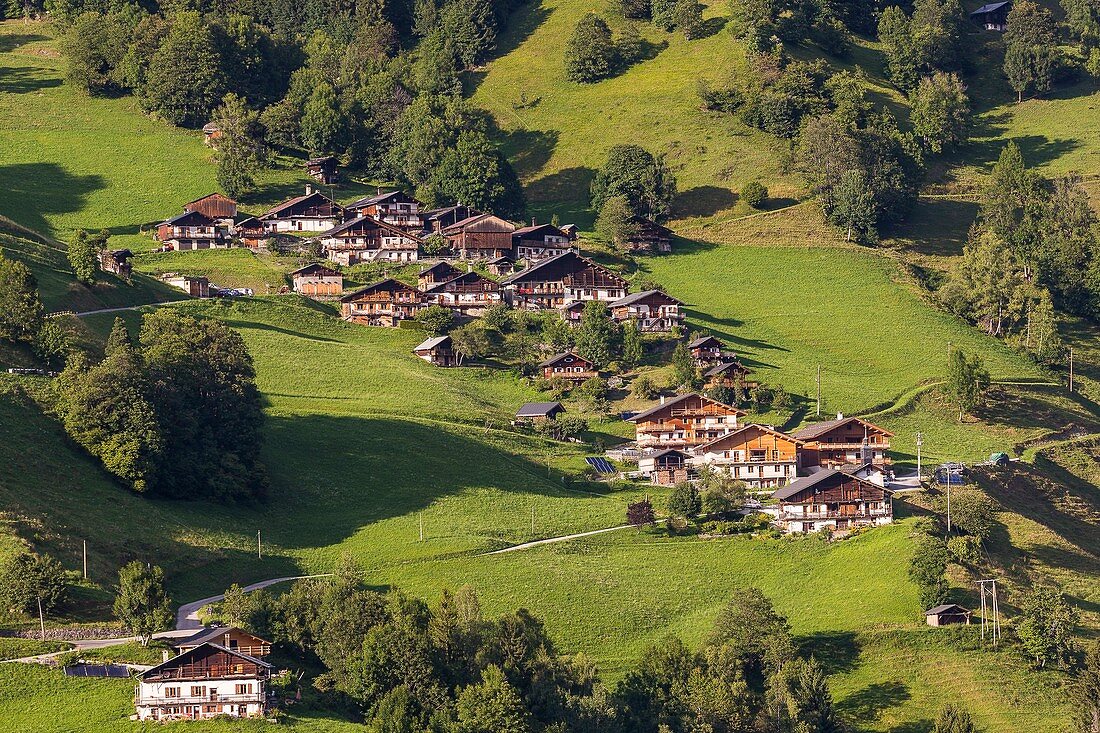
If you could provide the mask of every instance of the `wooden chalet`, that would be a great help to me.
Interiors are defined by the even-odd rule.
[[[624,241],[625,248],[632,252],[648,254],[667,253],[672,252],[672,230],[644,217],[638,216],[632,216],[629,221],[635,231]]]
[[[363,215],[325,231],[319,238],[329,260],[347,266],[363,262],[378,261],[417,262],[421,240],[402,229],[376,220],[371,216]]]
[[[610,304],[611,316],[618,322],[634,321],[643,332],[669,332],[675,327],[683,323],[684,317],[682,310],[683,302],[659,290],[650,290],[642,292],[630,294]]]
[[[463,204],[424,211],[420,213],[424,235],[435,233],[440,233],[444,230],[466,219],[479,215],[481,212]]]
[[[668,486],[690,480],[694,475],[693,467],[689,462],[690,454],[681,450],[669,448],[646,454],[640,457],[638,462],[639,472],[654,484]]]
[[[566,252],[557,256],[541,261],[502,280],[506,298],[514,307],[532,310],[555,309],[574,301],[595,300],[612,302],[626,296],[628,284],[625,279],[593,261],[574,252]]]
[[[412,233],[419,233],[423,228],[423,222],[420,212],[421,202],[399,190],[359,199],[347,207],[358,216],[369,216],[376,220],[401,230]]]
[[[1012,7],[1011,0],[1000,1],[983,5],[969,14],[970,20],[988,31],[1004,32],[1007,28],[1008,15]]]
[[[565,304],[559,308],[563,319],[569,325],[574,327],[579,326],[582,319],[585,308],[586,301],[575,300]]]
[[[184,212],[198,212],[214,220],[224,220],[229,224],[238,216],[238,206],[236,201],[219,193],[215,192],[199,198],[184,205]]]
[[[100,269],[105,272],[109,272],[120,276],[124,278],[129,279],[132,273],[132,264],[129,260],[133,257],[132,251],[128,249],[112,250],[106,249],[99,252],[99,261]]]
[[[245,216],[235,221],[230,233],[244,246],[253,249],[258,249],[268,240],[269,236],[263,224],[256,216]]]
[[[266,684],[271,675],[272,665],[251,655],[210,642],[204,642],[142,673],[138,679],[135,719],[164,721],[206,719],[224,716],[243,718],[264,716],[267,705]]]
[[[500,256],[487,261],[485,264],[487,270],[496,277],[505,277],[511,275],[515,270],[515,263],[509,256]]]
[[[422,294],[416,289],[392,278],[388,278],[348,293],[340,298],[343,320],[373,326],[396,327],[400,321],[415,317],[422,305]]]
[[[574,382],[582,382],[598,376],[598,370],[592,362],[570,351],[554,355],[538,365],[543,377],[547,379],[559,378]]]
[[[435,366],[448,367],[459,366],[461,362],[461,356],[455,351],[452,338],[448,334],[427,339],[412,350],[417,357]]]
[[[323,296],[340,296],[343,291],[343,277],[340,272],[317,263],[312,263],[293,271],[289,274],[293,291],[310,297]]]
[[[890,460],[887,454],[893,434],[885,429],[863,420],[838,414],[836,419],[810,425],[792,433],[793,437],[804,442],[803,455],[803,466],[839,467],[837,466],[871,464],[883,467],[889,465]]]
[[[338,159],[334,156],[322,156],[307,160],[305,167],[307,175],[325,185],[335,184],[339,180],[338,169]]]
[[[531,422],[543,422],[553,420],[565,412],[564,406],[560,402],[555,401],[551,402],[526,403],[516,413],[516,423]]]
[[[345,220],[347,213],[345,208],[307,184],[304,195],[292,198],[277,205],[258,217],[266,232],[325,232],[331,230]]]
[[[969,625],[971,621],[972,612],[969,610],[957,604],[943,604],[927,610],[924,613],[927,625],[936,627],[954,624],[962,624]]]
[[[271,652],[271,642],[237,627],[218,626],[202,629],[192,636],[179,639],[173,642],[173,647],[181,654],[196,648],[206,643],[212,643],[233,651],[257,658],[267,657]]]
[[[435,285],[445,282],[461,275],[464,272],[448,262],[442,260],[429,266],[421,268],[418,275],[418,289],[425,290]]]
[[[577,225],[572,223],[568,224],[559,225],[559,229],[568,237],[570,241],[576,241],[579,235],[579,229]]]
[[[701,367],[707,367],[722,363],[722,351],[723,345],[721,341],[713,336],[708,335],[696,338],[689,343],[688,347],[695,365]]]
[[[721,362],[704,371],[703,377],[707,386],[712,387],[723,386],[731,389],[738,387],[745,389],[755,387],[757,383],[746,378],[753,371],[745,366],[734,356],[726,354]]]
[[[516,227],[511,222],[491,214],[477,214],[454,224],[442,230],[441,234],[447,239],[452,250],[456,252],[461,259],[471,260],[476,259],[494,259],[510,255],[512,251],[512,240]]]
[[[159,224],[156,233],[156,238],[168,249],[181,251],[229,247],[228,227],[216,220],[198,211],[186,211]]]
[[[576,252],[576,248],[568,234],[552,224],[537,225],[533,225],[514,230],[512,234],[512,246],[514,257],[518,260],[524,260],[530,263],[539,261],[558,256],[568,252]]]
[[[438,305],[452,309],[466,315],[478,315],[488,307],[503,302],[499,283],[473,270],[423,289],[425,303]]]
[[[192,297],[203,298],[211,297],[211,289],[209,281],[206,277],[198,276],[191,276],[172,274],[166,274],[161,276],[161,280],[170,286],[175,287],[185,292]]]
[[[706,443],[693,448],[691,462],[695,466],[708,465],[743,482],[751,489],[773,488],[782,486],[795,479],[798,473],[800,441],[766,425],[748,424]]]
[[[631,417],[628,421],[634,423],[636,432],[636,443],[639,448],[689,448],[707,443],[738,428],[738,419],[746,413],[739,409],[696,393],[689,393],[670,399],[661,398],[660,404]]]
[[[836,531],[846,531],[862,526],[874,526],[892,523],[892,491],[835,469],[823,469],[815,473],[795,480],[774,492],[771,496],[779,502],[774,511],[775,523],[786,533],[804,533],[820,531],[827,528]]]
[[[870,463],[860,465],[854,464],[840,465],[836,466],[837,470],[857,477],[866,480],[879,486],[885,486],[889,478],[888,472],[883,466]]]

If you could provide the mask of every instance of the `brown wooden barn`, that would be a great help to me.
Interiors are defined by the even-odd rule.
[[[395,327],[403,320],[414,318],[421,308],[423,295],[416,289],[392,278],[388,278],[359,289],[341,297],[342,315],[344,320],[365,325]]]
[[[343,275],[338,271],[317,263],[312,263],[289,273],[293,291],[310,297],[321,296],[340,296],[343,291]]]
[[[575,382],[582,382],[598,376],[598,370],[594,363],[571,351],[553,355],[538,365],[545,379],[560,378]]]
[[[803,457],[803,466],[834,467],[844,465],[861,465],[869,463],[878,466],[887,466],[891,462],[887,454],[893,433],[862,419],[838,415],[836,419],[810,425],[794,432],[792,436],[804,442]]]
[[[447,238],[450,246],[462,259],[494,259],[510,255],[512,251],[512,237],[517,228],[511,222],[490,214],[477,214],[454,224],[442,230],[442,235]]]
[[[624,278],[589,259],[573,252],[568,252],[542,261],[503,279],[501,283],[504,288],[506,297],[514,307],[532,310],[555,309],[577,300],[596,300],[612,302],[626,296],[628,284]]]

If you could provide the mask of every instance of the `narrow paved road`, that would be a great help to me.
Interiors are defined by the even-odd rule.
[[[548,538],[521,543],[497,550],[482,553],[478,556],[484,556],[501,554],[530,548],[536,546],[562,542],[625,529],[634,527],[628,524],[567,535]],[[666,522],[667,518],[656,519],[657,524]]]

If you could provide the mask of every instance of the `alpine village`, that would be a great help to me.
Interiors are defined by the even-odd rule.
[[[111,0],[0,0],[0,732],[295,731],[322,733],[1100,733],[1100,2],[1096,0],[609,0]]]

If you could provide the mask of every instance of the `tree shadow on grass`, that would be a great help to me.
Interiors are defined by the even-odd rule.
[[[540,221],[550,221],[554,213],[559,216],[561,223],[574,223],[583,230],[590,230],[596,215],[589,208],[589,190],[596,171],[586,167],[574,167],[541,177],[525,185],[529,212]]]
[[[907,686],[899,681],[875,682],[864,688],[845,697],[837,703],[837,708],[844,718],[857,724],[870,724],[879,719],[886,710],[899,706],[911,697]]]
[[[13,34],[0,35],[0,53],[9,53],[25,45],[32,43],[41,42],[49,40],[46,36],[32,33],[11,33]]]
[[[495,135],[501,139],[509,161],[521,178],[536,175],[545,166],[552,156],[559,139],[559,133],[555,131],[518,129],[506,132],[497,130]]]
[[[813,656],[822,666],[826,674],[830,675],[854,670],[858,666],[860,646],[855,633],[850,631],[824,631],[796,638],[800,654],[804,656]]]
[[[920,199],[906,221],[894,230],[893,237],[908,242],[907,248],[922,254],[940,256],[953,256],[961,254],[971,225],[977,217],[979,207],[978,202],[949,199]]]
[[[237,321],[221,318],[222,322],[231,327],[240,330],[257,330],[273,332],[309,341],[332,343],[345,343],[338,339],[328,338],[284,328],[265,323],[254,321]]]
[[[26,94],[60,86],[63,81],[59,78],[44,75],[41,70],[33,67],[0,67],[0,92],[15,94]]]
[[[679,193],[674,201],[673,210],[678,217],[702,217],[711,216],[721,211],[731,208],[736,204],[738,196],[727,188],[709,185],[695,187]]]
[[[20,163],[0,166],[0,191],[5,192],[0,198],[0,212],[20,224],[43,234],[52,234],[53,230],[45,215],[70,213],[82,210],[90,193],[105,187],[106,183],[103,177],[97,174],[77,176],[70,173],[56,163]]]
[[[1036,167],[1052,163],[1064,155],[1081,147],[1081,141],[1074,139],[1051,139],[1044,135],[1024,135],[1006,140],[1000,137],[973,141],[967,145],[967,158],[977,165],[990,166],[998,159],[1002,151],[1009,141],[1015,142],[1019,147],[1025,162],[1029,167]]]
[[[699,29],[698,34],[691,40],[699,40],[711,37],[722,31],[727,25],[729,18],[725,16],[719,16],[704,20]]]
[[[887,733],[932,733],[936,724],[930,719],[921,719],[914,721],[910,721],[893,726],[888,729]]]

